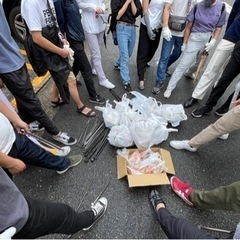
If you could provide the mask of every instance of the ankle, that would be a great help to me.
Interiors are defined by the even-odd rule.
[[[156,210],[157,211],[161,208],[165,208],[165,204],[163,203],[159,203],[158,205],[157,203]]]

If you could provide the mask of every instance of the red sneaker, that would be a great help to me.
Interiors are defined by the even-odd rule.
[[[189,195],[190,195],[192,191],[192,187],[189,184],[182,181],[178,178],[174,176],[170,178],[171,186],[174,192],[189,205],[192,206],[193,206],[193,204],[189,199]]]

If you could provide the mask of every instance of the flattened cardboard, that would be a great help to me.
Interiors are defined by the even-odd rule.
[[[120,179],[126,176],[127,176],[128,180],[129,187],[139,187],[146,186],[165,185],[170,184],[170,182],[167,176],[167,173],[175,175],[175,172],[171,157],[170,152],[164,149],[158,148],[151,148],[152,151],[161,153],[160,154],[163,161],[164,160],[166,164],[167,170],[168,171],[156,174],[147,174],[135,175],[131,175],[127,173],[127,159],[126,159],[119,155],[117,155],[117,169],[118,179]],[[135,151],[139,150],[140,152],[146,150],[144,149],[129,149],[129,154],[130,154]]]

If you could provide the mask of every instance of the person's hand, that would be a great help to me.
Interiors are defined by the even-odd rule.
[[[235,106],[240,105],[240,99],[237,100],[233,102],[232,102]]]
[[[60,50],[60,54],[59,55],[64,58],[67,58],[69,54],[69,50],[65,48],[63,48]]]
[[[152,29],[148,29],[147,33],[148,31],[148,35],[151,40],[155,40],[156,35],[153,31]]]
[[[99,14],[105,13],[104,12],[104,10],[102,8],[98,7],[96,9],[96,13]]]
[[[165,40],[170,41],[172,37],[171,32],[169,28],[170,27],[164,27],[162,30],[162,35]]]
[[[204,50],[208,52],[211,48],[215,45],[216,41],[213,37],[211,40],[211,41],[205,44],[205,49]]]
[[[0,79],[0,88],[4,88],[5,86],[1,78]]]
[[[14,127],[19,134],[23,134],[24,135],[25,133],[29,133],[30,132],[29,125],[20,119],[17,121],[12,123]]]
[[[16,232],[16,228],[15,227],[11,227],[5,230],[5,231],[0,234],[0,239],[3,239],[8,240],[12,239],[12,235],[13,237]]]
[[[11,165],[8,167],[7,168],[12,175],[16,175],[25,170],[26,170],[26,166],[24,162],[16,158],[15,158],[12,164],[13,165]]]
[[[183,43],[181,47],[181,51],[184,52],[186,49],[187,44],[185,43]]]

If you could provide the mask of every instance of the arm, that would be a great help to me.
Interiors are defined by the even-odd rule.
[[[206,43],[205,45],[205,49],[207,52],[214,46],[221,31],[222,27],[218,27],[220,28],[216,28],[213,32],[213,36],[210,42]]]
[[[165,3],[164,7],[163,16],[163,27],[168,27],[168,23],[170,14],[171,4],[169,3]]]
[[[63,34],[66,32],[65,25],[66,27],[65,13],[65,9],[64,11],[65,6],[63,5],[63,1],[54,1],[54,5],[56,13],[57,20],[60,30]]]
[[[187,44],[191,31],[192,27],[192,22],[188,21],[184,32],[184,37],[183,44]]]
[[[143,11],[143,15],[144,15],[148,12],[149,0],[143,0],[142,3]]]
[[[136,15],[137,11],[137,10],[134,0],[132,0],[131,3],[131,9],[134,16]]]
[[[119,20],[123,15],[126,11],[128,7],[132,0],[126,0],[126,1],[119,11],[118,12],[116,19]]]
[[[0,166],[9,170],[11,174],[15,175],[25,170],[26,168],[26,167],[25,163],[18,159],[14,158],[11,157],[5,154],[1,151],[0,152]]]
[[[46,50],[54,53],[59,55],[64,58],[68,57],[69,53],[69,51],[67,49],[61,48],[55,45],[49,41],[49,40],[42,36],[42,35],[41,31],[31,31],[32,37],[34,42],[41,47]]]
[[[9,110],[7,106],[0,100],[0,111],[13,125],[18,132],[18,133],[22,134],[21,129],[23,129],[27,132],[29,132],[29,128],[27,124],[21,120],[19,116],[11,111],[12,110]]]

